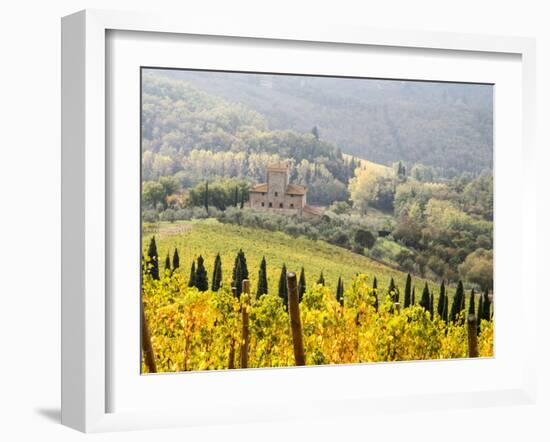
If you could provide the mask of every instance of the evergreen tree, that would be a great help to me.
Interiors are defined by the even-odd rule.
[[[482,319],[489,321],[491,320],[491,301],[489,295],[489,290],[485,289],[483,296],[483,312]]]
[[[305,272],[303,267],[302,266],[299,279],[298,288],[299,302],[301,302],[303,298],[304,294],[306,290],[306,285]]]
[[[447,294],[445,294],[444,299],[444,304],[442,318],[447,324],[449,320],[449,313],[448,308],[449,298]]]
[[[407,308],[411,303],[411,282],[412,284],[411,275],[407,273],[404,296],[404,308]]]
[[[339,277],[337,284],[336,298],[341,305],[343,305],[344,301],[344,290],[343,283],[341,277]]]
[[[244,197],[244,192],[241,192],[240,201],[240,209],[243,209],[244,208],[244,204],[245,200],[244,201],[245,195]]]
[[[197,260],[197,262],[195,285],[199,291],[203,292],[208,290],[208,281],[207,272],[204,265],[204,259],[200,254]]]
[[[379,304],[378,301],[378,296],[377,283],[377,279],[378,278],[374,277],[373,282],[373,291],[375,299],[374,306],[375,310],[378,311]]]
[[[283,264],[281,271],[279,282],[278,293],[281,298],[282,298],[285,309],[288,309],[288,298],[287,275],[287,271],[286,266],[287,265]]]
[[[438,301],[437,312],[441,319],[442,317],[443,319],[443,315],[445,304],[445,286],[443,281],[442,280],[440,287],[440,289]]]
[[[215,260],[213,273],[212,280],[212,291],[216,292],[220,289],[222,281],[222,275],[223,277],[222,270],[221,258],[219,254],[219,252],[216,256]]]
[[[243,279],[248,279],[249,277],[249,273],[248,271],[246,258],[244,253],[241,248],[240,253],[240,258],[242,266],[242,273]]]
[[[318,280],[317,279],[317,284],[321,284],[323,286],[325,285],[325,281],[323,273],[323,271],[321,271],[321,273]]]
[[[425,310],[429,311],[430,307],[430,294],[429,289],[427,283],[425,283],[425,286],[423,290],[421,299],[419,305],[423,307]]]
[[[239,191],[238,186],[235,187],[234,198],[234,207],[236,207],[238,206],[239,198]]]
[[[311,132],[314,137],[315,137],[316,141],[319,141],[320,137],[319,132],[319,130],[317,126],[314,126]]]
[[[196,285],[196,274],[195,261],[193,261],[192,264],[191,268],[189,281],[188,283],[188,287],[195,287]]]
[[[259,297],[263,295],[268,293],[268,286],[267,277],[266,262],[265,257],[263,257],[260,266],[258,278],[257,297]]]
[[[168,253],[167,253],[165,261],[165,273],[167,270],[170,274],[171,272],[171,268],[170,257]]]
[[[474,314],[475,316],[475,294],[473,288],[471,291],[469,303],[469,309],[468,314]]]
[[[155,237],[153,236],[150,242],[148,250],[148,259],[147,268],[148,272],[154,280],[159,280],[159,274],[158,255]]]
[[[484,298],[483,294],[480,294],[478,302],[477,319],[478,334],[480,331],[480,329],[483,312],[483,298]]]
[[[176,247],[175,249],[172,261],[172,267],[173,271],[174,271],[179,268],[180,264],[178,250]]]
[[[450,313],[450,320],[454,322],[459,317],[461,310],[462,312],[462,307],[464,303],[464,291],[462,281],[459,281],[455,294],[452,305]]]
[[[392,276],[388,289],[388,294],[390,294],[394,303],[397,302],[399,302],[399,290],[397,286],[396,286],[393,278]]]
[[[429,307],[430,317],[433,321],[434,315],[434,296],[432,291],[430,294],[430,303]]]
[[[246,258],[241,248],[236,256],[233,271],[233,275],[232,286],[236,288],[237,296],[240,297],[242,290],[242,282],[244,279],[248,279],[248,275],[249,276],[247,267]]]
[[[411,305],[415,305],[416,304],[415,297],[415,288],[413,285],[412,292],[411,301]]]

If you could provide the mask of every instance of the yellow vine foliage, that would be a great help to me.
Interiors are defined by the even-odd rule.
[[[250,341],[248,351],[248,364],[249,368],[291,366],[295,363],[288,314],[278,294],[267,294],[257,299],[253,296],[249,301],[235,298],[227,287],[223,287],[217,292],[200,292],[195,288],[187,288],[187,281],[178,273],[171,275],[167,273],[157,281],[144,274],[142,287],[143,303],[158,372],[228,369],[232,358],[234,367],[239,368],[239,354],[242,344],[242,308],[248,310]],[[464,358],[468,356],[467,330],[463,320],[448,324],[436,315],[431,319],[429,313],[417,304],[397,311],[389,296],[379,300],[379,308],[375,309],[375,295],[370,283],[365,275],[357,275],[344,293],[344,306],[340,305],[335,296],[327,287],[315,285],[306,292],[300,305],[303,338],[307,365]],[[479,356],[489,357],[493,356],[493,322],[482,321],[478,340]],[[143,373],[148,371],[143,362]]]

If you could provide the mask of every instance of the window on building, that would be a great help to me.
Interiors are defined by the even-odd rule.
[[[274,194],[276,198],[278,196],[278,192],[276,192]]]
[[[265,205],[264,201],[263,203],[262,201],[261,206],[264,207]]]
[[[270,201],[269,203],[269,207],[271,208],[272,207],[272,203]]]
[[[281,208],[283,208],[283,203],[280,203],[279,206]]]
[[[294,208],[294,203],[291,203],[290,206],[292,208]]]

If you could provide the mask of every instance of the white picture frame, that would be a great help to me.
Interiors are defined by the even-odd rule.
[[[384,48],[423,49],[473,53],[480,58],[487,54],[508,54],[520,57],[521,79],[521,151],[523,185],[520,191],[522,208],[520,241],[522,293],[519,304],[524,311],[537,300],[534,268],[526,264],[536,253],[536,198],[534,178],[535,156],[534,131],[535,83],[535,42],[526,38],[382,30],[316,25],[298,28],[286,24],[222,23],[214,21],[118,12],[87,10],[62,18],[62,350],[62,423],[85,432],[284,419],[290,417],[320,417],[334,413],[334,401],[338,401],[340,414],[368,414],[371,409],[429,409],[496,405],[504,403],[533,403],[536,392],[535,322],[521,319],[523,349],[521,382],[487,390],[479,389],[452,393],[432,391],[427,394],[405,396],[393,390],[375,400],[367,395],[351,397],[330,395],[324,401],[317,397],[311,408],[299,403],[283,408],[265,409],[254,403],[239,403],[233,412],[210,413],[199,407],[194,411],[172,408],[154,411],[110,411],[108,396],[112,386],[109,379],[110,353],[108,330],[111,319],[107,291],[109,276],[108,245],[115,231],[108,228],[110,204],[106,121],[109,117],[107,73],[107,32],[152,32],[156,35],[178,35],[211,36],[294,42],[327,43]],[[305,383],[306,373],[284,369],[282,376],[300,376]],[[253,371],[258,386],[267,380],[262,371]],[[396,370],[390,365],[381,365],[378,370]],[[346,367],[330,367],[331,370],[342,370]],[[471,364],[472,374],[479,368]],[[201,383],[208,383],[203,373]]]

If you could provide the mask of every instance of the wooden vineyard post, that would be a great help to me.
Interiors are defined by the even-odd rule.
[[[477,331],[477,320],[475,314],[469,314],[467,323],[468,333],[468,354],[470,358],[474,358],[479,356],[478,352]]]
[[[229,354],[228,361],[228,369],[234,369],[235,367],[235,338],[232,336],[230,340]],[[232,287],[231,289],[232,293],[235,298],[237,297],[237,291],[236,287]]]
[[[249,314],[248,307],[250,304],[250,281],[246,279],[242,281],[242,293],[241,298],[243,302],[242,309],[242,334],[240,354],[241,368],[248,368],[248,362],[249,336]]]
[[[145,365],[146,365],[149,373],[155,373],[157,372],[154,354],[152,346],[150,334],[147,322],[144,311],[143,302],[141,302],[141,344],[143,352]]]
[[[297,286],[297,280],[295,272],[289,272],[287,275],[288,299],[288,303],[291,329],[294,349],[295,362],[297,366],[301,366],[305,365],[305,358],[302,333],[302,328],[300,315],[299,300]]]

